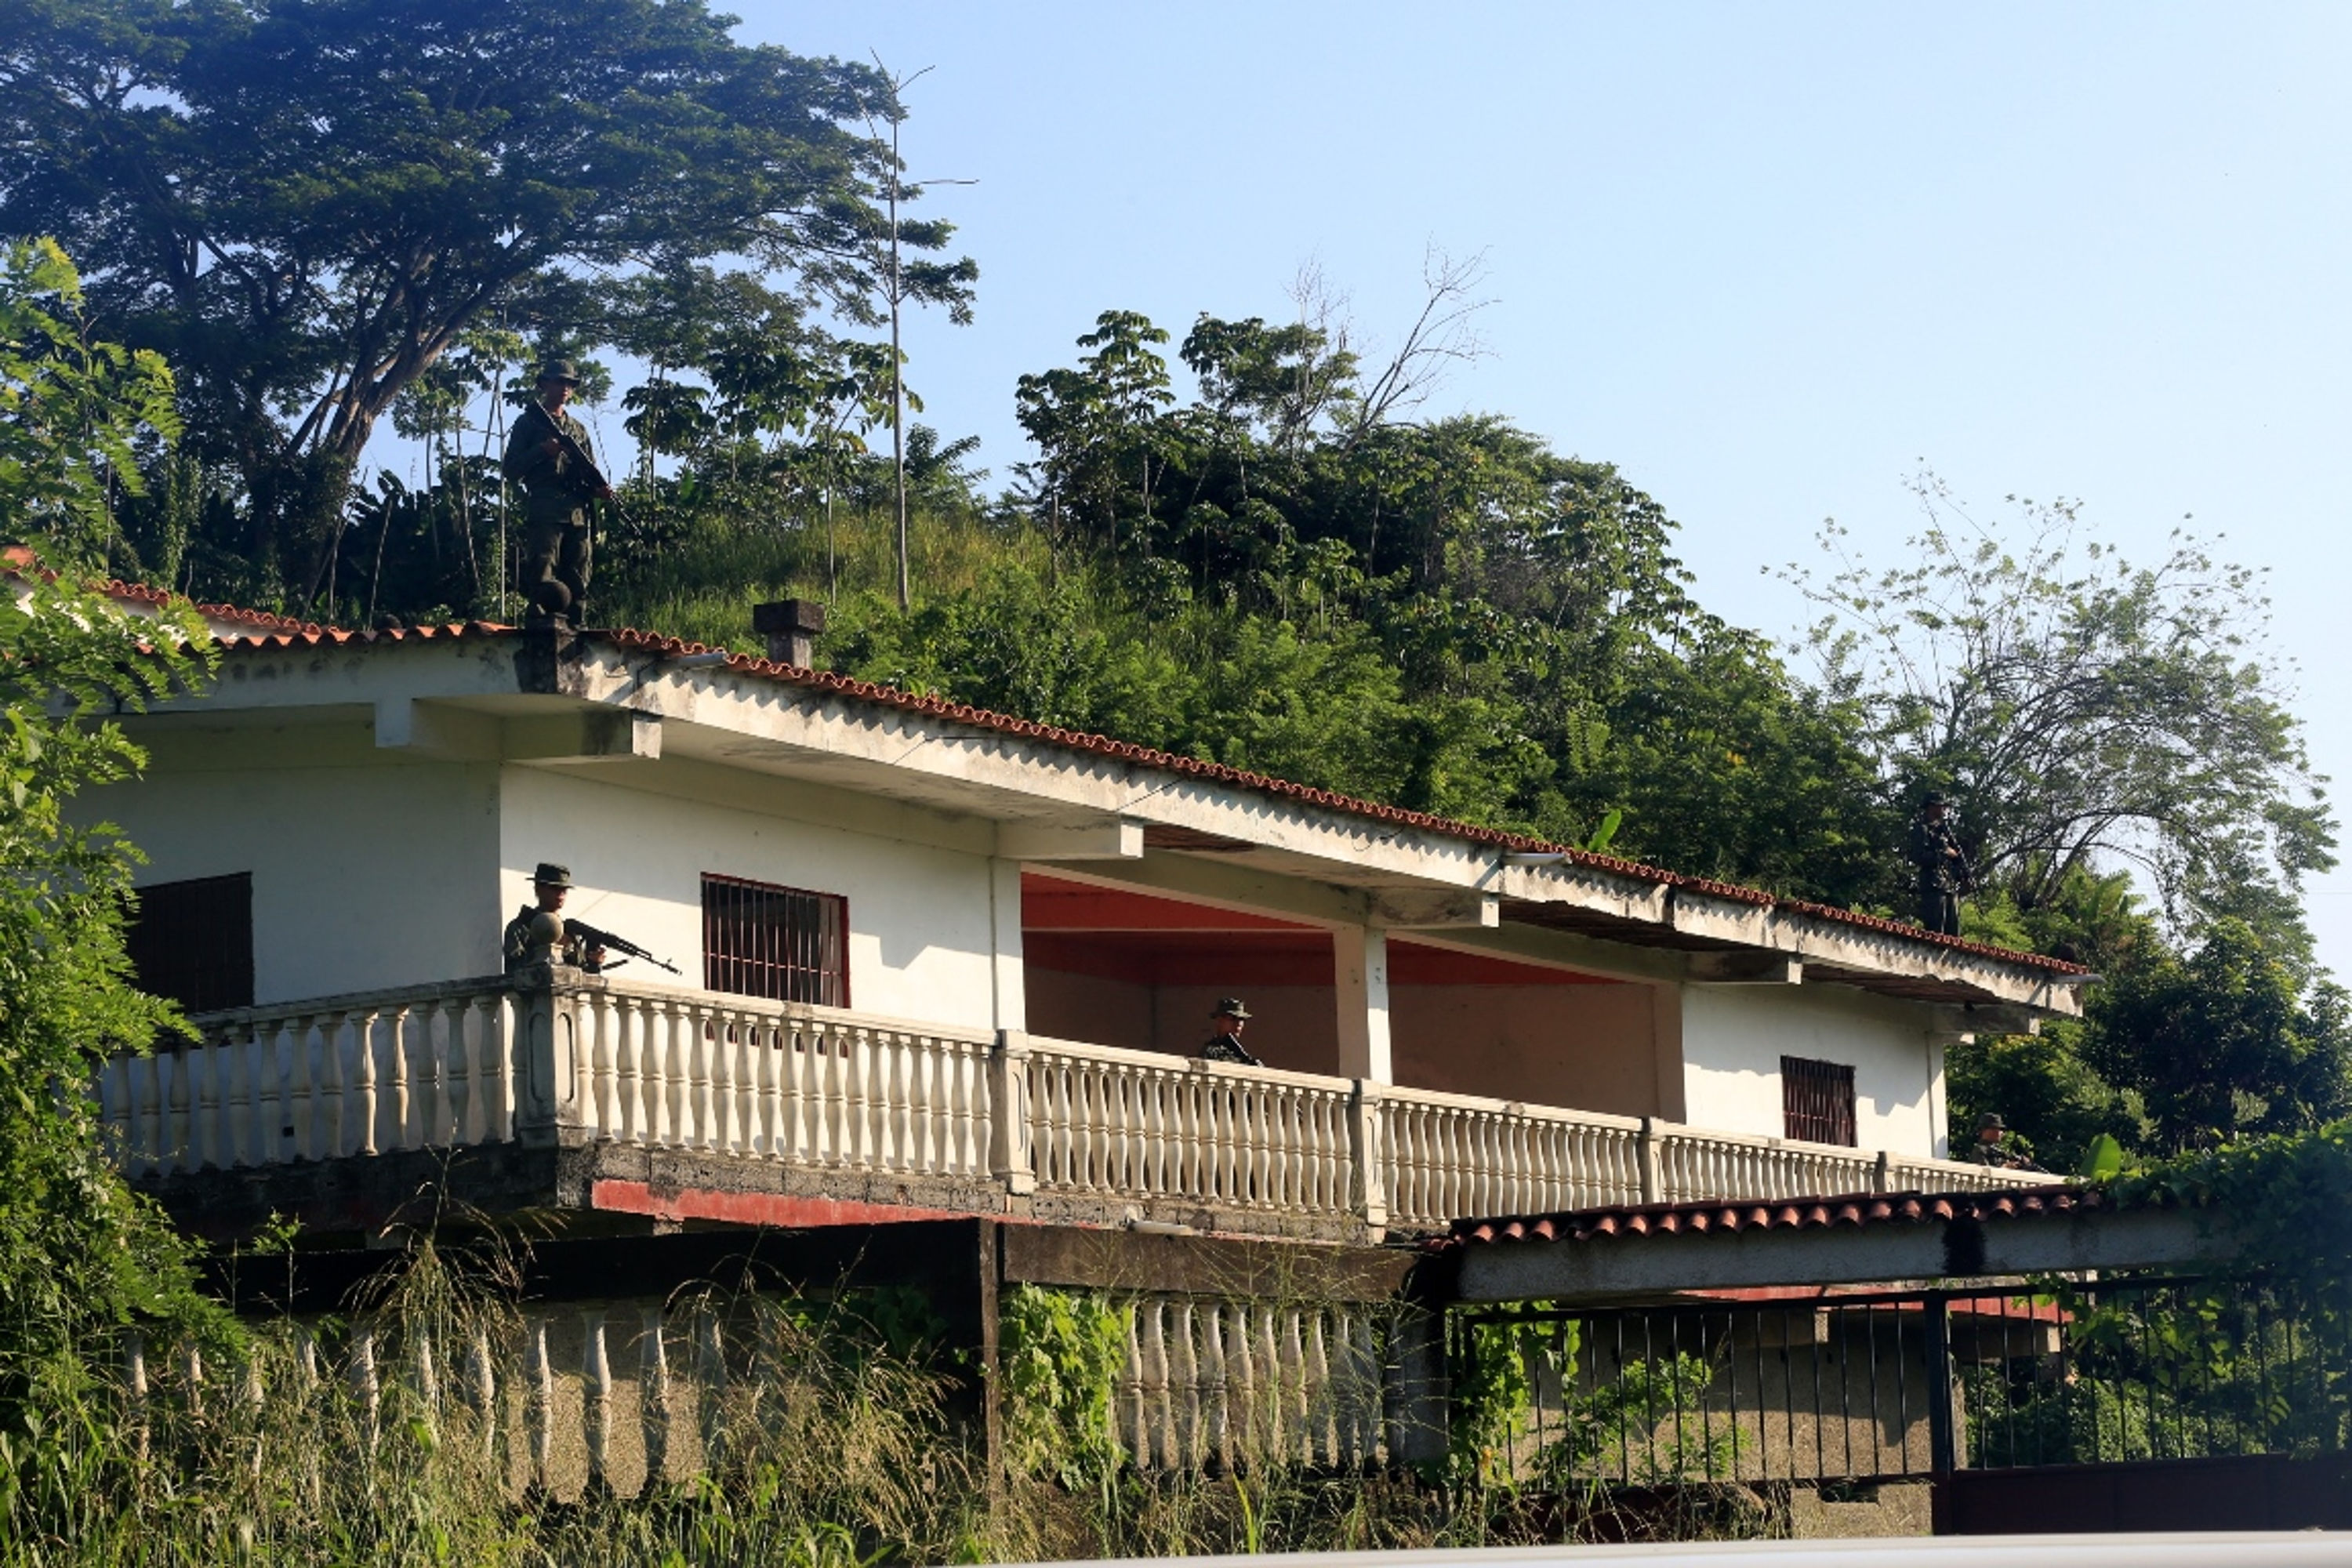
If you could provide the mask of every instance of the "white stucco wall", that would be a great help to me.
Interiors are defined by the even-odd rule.
[[[245,872],[252,877],[256,1003],[263,1004],[487,974],[497,971],[498,771],[488,764],[366,764],[170,770],[94,792],[78,803],[78,816],[115,821],[150,859],[135,879],[142,886]]]
[[[1929,1045],[1927,1009],[1832,986],[1810,985],[1685,985],[1682,994],[1682,1043],[1685,1122],[1695,1126],[1774,1136],[1785,1135],[1780,1059],[1784,1055],[1854,1067],[1858,1146],[1923,1157],[1937,1154],[1944,1141],[1939,1053]]]
[[[496,927],[529,900],[530,870],[541,859],[568,864],[578,887],[564,912],[623,935],[672,962],[685,973],[677,979],[638,961],[618,973],[635,981],[698,987],[702,983],[701,875],[709,872],[846,897],[849,921],[850,1005],[860,1012],[981,1029],[993,1026],[990,860],[988,857],[849,829],[790,813],[824,798],[781,784],[772,791],[776,813],[638,791],[592,773],[510,765],[501,773]]]

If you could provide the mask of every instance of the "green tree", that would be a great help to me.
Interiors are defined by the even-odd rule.
[[[1979,522],[1930,474],[1915,485],[1927,518],[1907,566],[1873,569],[1851,554],[1843,531],[1828,524],[1822,542],[1837,565],[1825,575],[1792,566],[1790,575],[1826,611],[1811,638],[1829,692],[1867,709],[1881,772],[1906,795],[1933,787],[1956,795],[1982,880],[1998,880],[2022,910],[2045,904],[2072,872],[2128,863],[2144,869],[2174,914],[2187,921],[2237,914],[2280,939],[2300,931],[2294,899],[2302,876],[2334,865],[2335,825],[2262,643],[2265,606],[2256,572],[2216,561],[2198,541],[2180,532],[2157,565],[2137,565],[2097,542],[2081,542],[2077,507],[2021,502],[2014,532]],[[1900,897],[1901,869],[1890,867],[1889,897]]]
[[[2100,998],[2084,1055],[2106,1078],[2141,1096],[2155,1152],[2167,1154],[2252,1134],[2307,1131],[2352,1110],[2352,1009],[2343,990],[2331,983],[2306,984],[2294,963],[2241,919],[2214,921],[2190,952],[2162,953],[2116,977],[2109,994]]]
[[[79,278],[57,242],[44,237],[0,246],[0,511],[13,525],[50,540],[63,559],[98,563],[118,556],[121,534],[113,501],[118,492],[141,490],[141,448],[171,439],[178,431],[171,375],[157,354],[96,339],[86,318]]]
[[[192,439],[241,475],[248,531],[239,544],[263,577],[288,557],[304,596],[324,578],[351,475],[380,416],[476,323],[499,315],[582,348],[614,338],[627,294],[598,279],[703,262],[788,280],[799,305],[870,294],[873,197],[889,172],[887,152],[853,127],[896,111],[885,79],[868,68],[737,45],[700,0],[581,0],[552,7],[506,0],[14,0],[0,37],[0,233],[54,233],[92,263],[89,295],[111,331],[162,352],[178,373]],[[937,226],[899,237],[917,249],[947,238]]]

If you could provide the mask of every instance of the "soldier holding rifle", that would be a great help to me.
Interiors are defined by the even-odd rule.
[[[522,907],[505,928],[501,942],[504,970],[510,974],[536,962],[550,962],[599,973],[618,967],[633,956],[677,975],[679,969],[628,939],[578,921],[564,921],[560,912],[573,886],[568,867],[553,863],[539,863],[533,876],[534,903]],[[608,949],[628,956],[608,959]]]
[[[526,528],[521,582],[529,602],[528,621],[547,625],[568,616],[576,623],[582,612],[591,572],[592,542],[587,502],[613,499],[613,489],[593,460],[584,427],[564,409],[580,379],[571,360],[550,359],[539,369],[533,399],[515,423],[502,461],[503,473],[524,486]]]
[[[1929,795],[1923,803],[1909,833],[1908,858],[1916,868],[1919,922],[1929,931],[1956,936],[1959,933],[1958,897],[1975,889],[1974,873],[1948,817],[1948,805],[1941,795]]]

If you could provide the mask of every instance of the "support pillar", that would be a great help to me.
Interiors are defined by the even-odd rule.
[[[1021,862],[999,858],[990,859],[992,947],[991,961],[992,1026],[1000,1032],[1026,1033],[1024,963],[1022,921]]]
[[[1385,931],[1372,926],[1347,926],[1333,931],[1335,993],[1339,1049],[1337,1075],[1383,1084],[1393,1083]]]

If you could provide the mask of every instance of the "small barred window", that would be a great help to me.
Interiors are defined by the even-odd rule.
[[[1786,1135],[1792,1140],[1852,1147],[1858,1143],[1854,1069],[1852,1066],[1790,1057],[1780,1058]]]
[[[706,874],[701,879],[706,988],[715,991],[838,1007],[849,1006],[846,900],[840,896]]]

